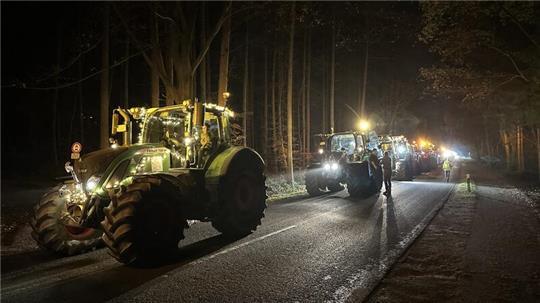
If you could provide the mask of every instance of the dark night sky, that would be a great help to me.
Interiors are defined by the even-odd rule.
[[[91,26],[100,15],[100,4],[96,2],[82,3],[59,2],[55,3],[2,2],[2,149],[3,175],[12,162],[26,163],[38,172],[44,164],[50,165],[51,151],[50,139],[53,90],[36,90],[5,88],[16,81],[29,83],[43,75],[51,72],[57,56],[56,52],[59,30],[61,36],[63,64],[76,54],[74,42],[78,33],[78,17],[83,16],[85,28],[100,32]],[[389,77],[416,82],[418,68],[423,65],[429,65],[433,60],[424,46],[416,41],[416,36],[409,31],[394,43],[381,43],[373,46],[369,68],[367,101],[369,110],[387,87]],[[362,49],[347,50],[339,47],[336,52],[336,122],[338,129],[347,129],[355,117],[345,108],[344,103],[353,105],[357,103],[362,64]],[[78,103],[76,86],[60,90],[60,101],[57,112],[61,118],[59,122],[59,163],[63,162],[68,156],[69,146],[73,140],[79,140],[77,112],[74,106]],[[230,90],[233,94],[232,107],[238,109],[241,101],[243,48],[244,33],[243,24],[237,24],[233,29],[231,44]],[[97,108],[99,104],[99,75],[84,82],[84,93],[86,146],[95,147],[97,143]],[[130,60],[130,102],[134,105],[143,105],[149,98],[148,70],[143,60],[139,57]],[[416,134],[424,134],[439,118],[433,115],[426,115],[426,109],[435,112],[441,111],[437,104],[425,99],[417,101],[410,109],[412,113],[423,116]],[[121,103],[122,71],[120,67],[112,70],[112,88],[111,106]],[[393,4],[400,13],[411,18],[411,29],[419,24],[418,3]],[[99,46],[85,57],[83,76],[99,68]],[[264,43],[255,41],[252,53],[258,69],[261,65]],[[322,66],[313,63],[314,82],[312,95],[316,98],[320,87],[317,73],[322,74]],[[324,49],[323,45],[329,41],[316,33],[314,37],[314,55]],[[73,81],[76,77],[76,67],[62,74],[61,83]],[[111,62],[123,56],[123,49],[112,49]],[[220,44],[215,42],[211,52],[213,64],[217,64],[217,49]],[[257,26],[253,21],[251,30],[253,39],[258,40]],[[302,52],[299,48],[295,54],[295,64],[300,65]],[[113,31],[113,40],[122,41],[126,37]],[[39,84],[39,86],[54,86],[54,82],[49,80]],[[374,7],[383,8],[390,3],[373,3]],[[302,39],[300,35],[295,41],[301,47]],[[254,98],[261,98],[260,91],[254,93]],[[299,81],[301,76],[295,75],[295,81]],[[258,79],[263,76],[255,70]],[[70,138],[68,129],[74,129]],[[218,84],[214,80],[213,89]],[[313,111],[317,114],[317,104]]]

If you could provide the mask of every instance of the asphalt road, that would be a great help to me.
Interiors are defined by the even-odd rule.
[[[195,223],[186,233],[186,239],[181,242],[177,256],[157,268],[133,268],[118,264],[103,248],[83,255],[58,259],[39,252],[2,257],[1,302],[98,302],[110,300],[117,302],[255,302],[263,301],[288,302],[342,302],[354,294],[355,299],[364,297],[405,249],[423,229],[453,190],[452,184],[416,181],[412,182],[394,182],[393,199],[388,199],[382,195],[360,200],[351,200],[345,191],[314,198],[305,198],[270,203],[262,224],[256,232],[240,240],[232,242],[223,238],[207,223]]]

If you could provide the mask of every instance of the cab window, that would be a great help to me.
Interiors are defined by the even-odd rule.
[[[330,143],[330,151],[335,152],[344,152],[348,154],[348,155],[352,155],[354,152],[355,147],[356,149],[355,136],[352,134],[345,134],[343,135],[335,135],[331,138]]]

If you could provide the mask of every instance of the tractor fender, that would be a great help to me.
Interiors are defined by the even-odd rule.
[[[219,153],[212,161],[206,170],[204,178],[205,180],[205,187],[209,194],[210,202],[215,205],[214,203],[218,203],[219,199],[219,186],[237,161],[245,163],[245,162],[250,163],[250,165],[255,170],[264,171],[265,167],[265,163],[261,156],[254,150],[248,147],[232,146]]]

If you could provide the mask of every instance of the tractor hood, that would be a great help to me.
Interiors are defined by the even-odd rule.
[[[83,182],[84,182],[93,175],[98,175],[103,174],[112,161],[117,157],[124,152],[130,148],[128,147],[120,147],[116,148],[109,148],[103,149],[89,153],[81,157],[81,161],[76,162],[76,172]]]

